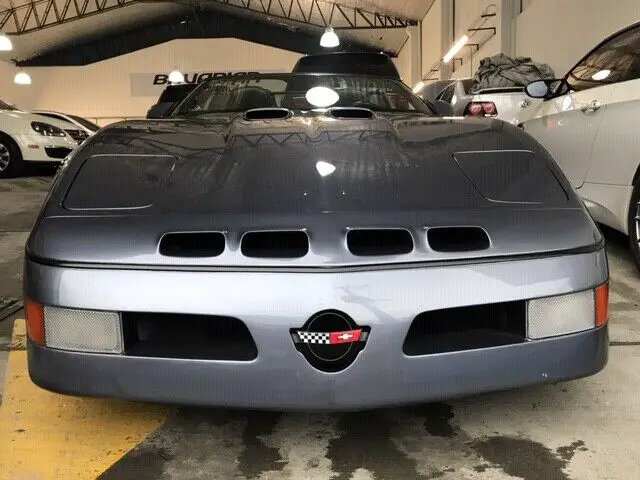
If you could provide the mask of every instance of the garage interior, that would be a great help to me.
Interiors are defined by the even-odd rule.
[[[22,299],[24,246],[51,184],[57,165],[29,165],[16,178],[0,178],[0,480],[65,479],[362,480],[486,479],[564,480],[640,478],[640,396],[640,276],[626,233],[602,224],[610,269],[609,324],[610,349],[607,367],[593,377],[416,406],[350,413],[281,413],[156,405],[104,399],[70,397],[45,391],[32,384],[27,370],[25,316]],[[320,41],[330,27],[341,41],[336,51],[383,53],[391,57],[404,83],[417,94],[434,98],[456,79],[473,78],[484,59],[500,54],[510,57],[528,57],[549,67],[559,79],[608,36],[640,21],[640,3],[635,0],[403,0],[0,0],[0,101],[26,112],[57,112],[77,116],[101,128],[123,120],[144,119],[176,73],[186,84],[249,72],[268,73],[289,72],[302,56],[330,51]],[[0,118],[0,134],[8,120]],[[634,106],[640,114],[640,93]],[[444,61],[463,37],[465,41]]]

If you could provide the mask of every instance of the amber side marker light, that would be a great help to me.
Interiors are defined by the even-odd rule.
[[[26,321],[26,326],[27,334],[31,341],[41,346],[45,346],[44,306],[27,298],[24,298],[24,305]]]
[[[609,290],[608,283],[606,283],[595,288],[595,326],[598,327],[604,326],[608,320],[608,304]]]

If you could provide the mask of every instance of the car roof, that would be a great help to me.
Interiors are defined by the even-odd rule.
[[[353,52],[337,52],[332,53],[308,55],[300,58],[293,68],[292,73],[325,73],[348,74],[362,74],[382,76],[393,78],[399,80],[401,79],[400,75],[392,60],[388,55],[381,53]]]

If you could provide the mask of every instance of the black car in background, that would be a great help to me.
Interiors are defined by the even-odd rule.
[[[149,118],[161,118],[170,115],[175,107],[199,84],[195,83],[185,83],[183,84],[174,84],[166,87],[161,94],[158,100],[148,111],[146,117]]]

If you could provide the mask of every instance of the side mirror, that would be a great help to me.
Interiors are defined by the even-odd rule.
[[[529,97],[534,98],[545,99],[555,95],[561,95],[567,93],[568,89],[568,86],[564,80],[552,79],[546,79],[544,80],[539,80],[529,83],[525,88],[525,92]]]
[[[453,106],[450,104],[444,101],[440,100],[437,100],[433,103],[439,116],[452,116],[454,115]]]
[[[165,118],[166,116],[175,105],[175,102],[165,102],[156,104],[149,109],[146,116],[147,119],[156,119]]]

